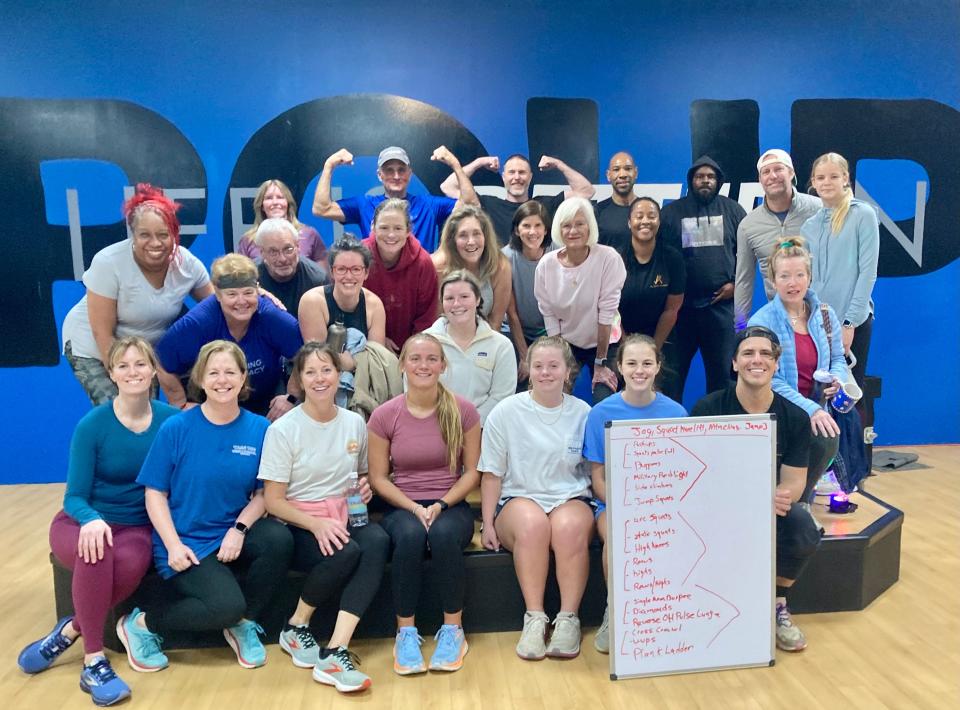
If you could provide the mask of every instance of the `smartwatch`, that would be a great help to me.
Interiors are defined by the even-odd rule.
[[[848,320],[844,320],[842,323],[842,327],[845,328],[851,329],[855,328],[854,324]]]
[[[291,394],[287,394],[286,399],[291,405],[295,406],[299,404],[298,400],[295,396]]]
[[[234,529],[238,531],[240,534],[245,536],[249,528],[247,525],[242,522],[238,521],[234,524]]]
[[[439,504],[441,512],[445,511],[449,508],[449,504],[444,500],[440,499],[436,502]]]
[[[606,360],[605,358],[601,358],[597,357],[599,358],[595,358],[595,366],[602,366],[606,367]]]

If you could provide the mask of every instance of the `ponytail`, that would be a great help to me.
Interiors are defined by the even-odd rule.
[[[777,246],[771,255],[768,262],[769,275],[772,282],[776,282],[776,269],[778,261],[785,258],[799,257],[804,258],[808,274],[812,277],[812,260],[810,252],[806,249],[806,242],[804,238],[800,236],[785,237]]]
[[[446,446],[451,472],[455,473],[460,460],[464,437],[462,421],[459,406],[453,393],[442,384],[438,382],[438,401],[436,414],[442,437]]]
[[[811,171],[811,178],[816,169],[820,164],[828,162],[838,166],[847,176],[847,180],[848,184],[844,185],[843,194],[840,204],[834,209],[831,221],[831,230],[832,234],[838,234],[842,228],[850,208],[853,192],[849,183],[849,168],[848,161],[840,154],[834,152],[830,152],[822,155],[814,161]]]

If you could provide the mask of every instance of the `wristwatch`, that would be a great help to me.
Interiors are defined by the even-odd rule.
[[[298,400],[295,396],[291,394],[287,394],[286,399],[290,404],[295,406],[299,404]]]
[[[242,522],[238,521],[234,524],[234,529],[238,531],[240,534],[245,536],[249,528],[247,525]]]
[[[844,320],[842,323],[842,327],[851,329],[855,328],[854,324],[848,320]]]
[[[602,366],[607,367],[607,361],[605,358],[601,358],[597,357],[596,359],[595,357],[595,366]]]
[[[445,511],[449,508],[449,504],[444,500],[440,499],[436,502],[440,505],[441,512]]]

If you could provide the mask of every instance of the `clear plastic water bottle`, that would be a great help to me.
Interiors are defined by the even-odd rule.
[[[361,527],[367,525],[369,521],[367,507],[362,498],[358,472],[354,471],[349,474],[348,486],[344,494],[347,502],[348,522],[349,526],[354,527]]]

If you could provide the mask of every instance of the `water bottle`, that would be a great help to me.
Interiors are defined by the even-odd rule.
[[[349,473],[348,486],[344,494],[347,502],[348,520],[348,524],[352,527],[361,527],[366,525],[369,521],[367,507],[362,499],[361,490],[358,473],[356,471]]]
[[[329,325],[328,329],[326,343],[338,354],[343,352],[346,346],[347,330],[342,321],[339,320]]]

